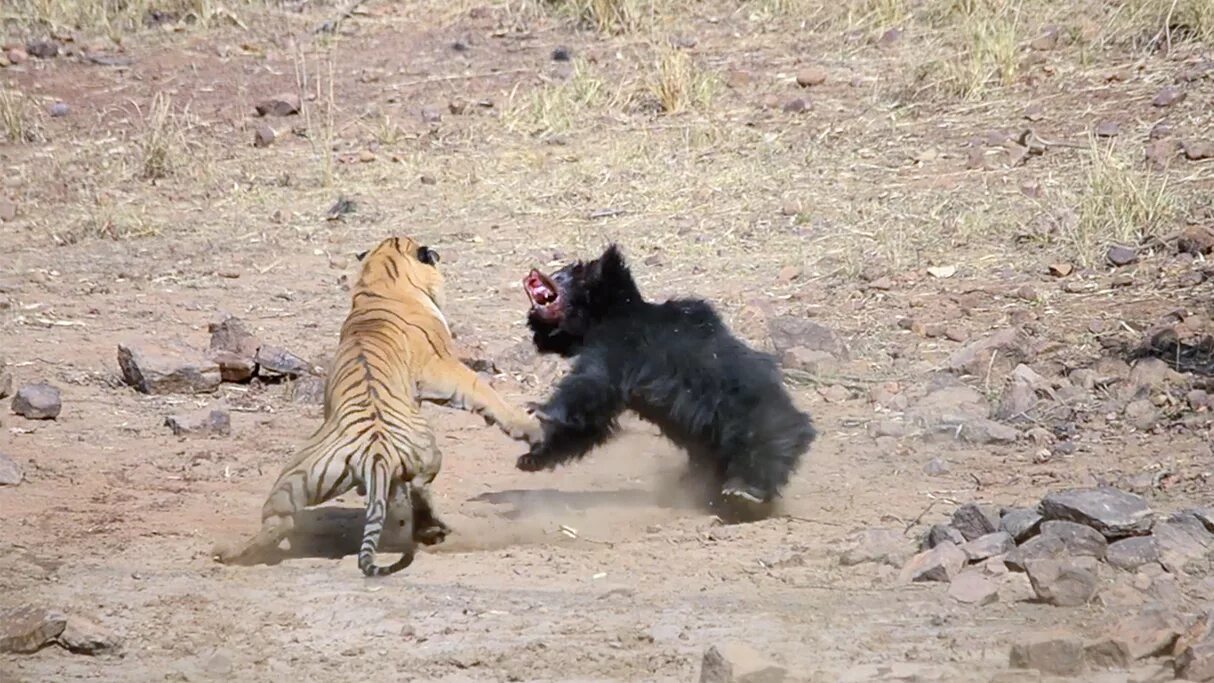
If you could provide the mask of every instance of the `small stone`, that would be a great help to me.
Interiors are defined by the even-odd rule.
[[[1197,411],[1201,411],[1210,407],[1210,397],[1206,391],[1199,389],[1192,389],[1186,395],[1186,401],[1192,410]]]
[[[794,98],[785,102],[781,107],[784,112],[789,113],[802,113],[806,111],[810,108],[809,102],[802,98]]]
[[[282,117],[299,114],[302,108],[302,102],[300,96],[295,93],[285,93],[270,97],[256,104],[255,109],[257,116],[273,116]]]
[[[1023,331],[1018,328],[1007,328],[993,333],[981,339],[971,342],[955,352],[948,358],[948,367],[955,372],[976,376],[985,376],[990,370],[992,358],[997,352],[1000,358],[1014,365],[1020,363],[1029,361],[1031,353],[1029,341]]]
[[[1030,42],[1030,48],[1036,51],[1049,51],[1055,49],[1059,43],[1060,31],[1056,26],[1047,26],[1042,33]]]
[[[10,222],[16,218],[17,212],[17,207],[16,203],[4,199],[0,199],[0,222]]]
[[[850,547],[840,555],[840,565],[851,566],[868,563],[886,564],[897,567],[902,565],[913,552],[913,548],[902,531],[891,529],[867,529],[849,537],[847,542]]]
[[[1178,238],[1177,243],[1178,250],[1183,253],[1191,254],[1195,256],[1208,254],[1214,251],[1214,227],[1190,226],[1183,231]]]
[[[437,179],[435,176],[428,174],[423,174],[419,176],[419,181],[422,185],[433,186],[437,184]]]
[[[19,465],[10,457],[7,454],[0,452],[0,486],[15,486],[21,483],[23,479],[23,473]]]
[[[254,147],[263,148],[270,146],[275,140],[276,134],[273,128],[267,124],[261,124],[256,127],[254,133]]]
[[[883,33],[878,40],[878,45],[881,47],[889,47],[897,43],[901,38],[903,34],[903,30],[896,28],[890,28]]]
[[[165,422],[175,436],[226,436],[231,434],[230,414],[227,409],[221,406],[214,406],[188,413],[169,416]]]
[[[970,562],[978,562],[999,555],[1003,555],[1016,548],[1015,542],[1010,534],[1002,531],[997,531],[980,537],[966,543],[960,547]]]
[[[28,62],[30,56],[25,50],[18,48],[11,48],[6,55],[7,59],[11,65],[18,66]]]
[[[1118,245],[1114,245],[1109,248],[1106,253],[1106,259],[1111,265],[1120,267],[1132,264],[1136,262],[1138,258],[1136,251],[1128,247]]]
[[[1009,665],[1014,668],[1023,669],[1034,669],[1044,674],[1064,676],[1072,676],[1080,674],[1084,671],[1084,649],[1082,639],[1070,633],[1055,631],[1048,633],[1034,635],[1026,640],[1013,645],[1010,652]]]
[[[1146,399],[1132,401],[1126,405],[1124,416],[1127,423],[1139,431],[1148,431],[1157,424],[1159,417],[1158,411],[1152,403]]]
[[[1073,264],[1064,262],[1050,264],[1048,267],[1050,274],[1055,277],[1065,277],[1069,275],[1073,272],[1074,268]]]
[[[326,385],[324,378],[308,375],[295,380],[286,382],[284,392],[288,401],[296,403],[318,405],[323,405]]]
[[[939,458],[933,458],[925,464],[923,471],[925,475],[932,476],[945,476],[950,472],[950,468],[945,461]]]
[[[954,543],[944,542],[928,550],[915,555],[903,568],[899,577],[902,582],[936,581],[947,582],[952,580],[960,571],[966,562],[966,556]]]
[[[1005,510],[1001,516],[999,526],[1001,530],[1009,534],[1016,543],[1022,543],[1038,533],[1043,518],[1035,510],[1019,508]]]
[[[778,282],[786,283],[790,283],[800,277],[802,273],[802,269],[798,266],[789,265],[781,268],[777,275]]]
[[[122,646],[122,639],[104,630],[98,625],[80,616],[72,615],[67,618],[65,628],[59,636],[58,641],[63,647],[76,654],[97,655],[106,655],[120,653]]]
[[[297,378],[306,374],[322,374],[321,370],[302,358],[282,348],[270,345],[262,344],[258,349],[254,359],[258,366],[258,375],[263,376],[284,376],[290,378]]]
[[[14,413],[28,419],[55,419],[59,416],[62,406],[60,392],[56,387],[44,382],[25,385],[19,388],[12,400],[11,408]]]
[[[800,201],[794,198],[787,198],[781,204],[781,214],[785,216],[795,216],[801,213],[802,209],[802,206]]]
[[[1045,110],[1042,105],[1034,103],[1027,106],[1024,110],[1022,116],[1029,121],[1036,122],[1042,120],[1045,116]]]
[[[49,59],[57,57],[60,53],[60,47],[59,43],[53,40],[40,40],[28,43],[26,47],[26,53],[31,56],[41,59]]]
[[[561,46],[553,49],[551,56],[551,60],[559,62],[567,62],[571,61],[572,55],[572,51],[566,47]]]
[[[361,163],[369,163],[375,161],[377,157],[372,151],[365,149],[358,151],[357,160]]]
[[[1152,101],[1153,106],[1162,108],[1171,106],[1182,102],[1187,96],[1186,92],[1173,85],[1168,85],[1159,91]]]
[[[959,531],[968,542],[998,531],[999,519],[997,511],[990,506],[969,503],[962,506],[955,511],[952,519],[951,526]]]
[[[66,103],[60,102],[54,102],[48,106],[48,113],[51,117],[56,118],[64,117],[68,115],[70,111],[69,107]]]
[[[1151,141],[1145,148],[1145,157],[1149,164],[1157,170],[1164,170],[1176,156],[1180,149],[1179,143],[1175,140],[1171,138],[1164,138]]]
[[[942,524],[936,524],[931,527],[923,540],[923,549],[931,549],[945,542],[960,546],[966,542],[961,533],[954,528],[950,526]]]
[[[1120,125],[1118,122],[1109,120],[1099,122],[1095,128],[1095,136],[1103,138],[1109,138],[1116,137],[1119,133]]]
[[[1190,160],[1195,161],[1214,158],[1214,142],[1208,141],[1184,140],[1181,144],[1185,157]]]
[[[167,348],[156,347],[143,342],[130,342],[118,345],[118,361],[125,381],[144,394],[209,393],[218,388],[221,380],[220,366],[198,353],[183,349],[177,352]]]
[[[64,631],[66,624],[66,617],[59,612],[31,606],[23,606],[7,609],[0,608],[0,653],[33,653],[50,643]]]
[[[768,320],[767,329],[771,345],[778,355],[791,348],[800,346],[807,349],[826,352],[839,359],[846,359],[850,356],[847,343],[837,332],[823,325],[801,317],[787,316],[775,316]]]
[[[835,358],[825,351],[813,350],[798,346],[786,350],[782,357],[782,364],[785,368],[803,371],[815,375],[820,374],[826,369],[836,364]]]
[[[1110,565],[1124,570],[1134,572],[1141,566],[1159,561],[1159,554],[1155,539],[1149,536],[1141,536],[1137,537],[1131,537],[1117,541],[1109,545],[1106,552],[1106,560]]]
[[[252,378],[256,370],[254,358],[261,342],[249,331],[241,320],[232,316],[227,316],[208,325],[208,330],[211,334],[209,345],[209,357],[219,365],[222,379],[228,382],[243,382]]]
[[[1178,637],[1185,628],[1183,621],[1170,611],[1157,606],[1145,609],[1141,613],[1120,620],[1110,628],[1103,637],[1099,638],[1085,647],[1088,661],[1094,668],[1128,668],[1136,661],[1144,658],[1169,654]]]
[[[441,122],[442,118],[442,113],[438,108],[430,106],[423,106],[420,111],[420,116],[423,122],[433,124]]]
[[[1076,522],[1091,527],[1110,539],[1148,533],[1154,514],[1142,497],[1109,487],[1073,489],[1048,494],[1042,501],[1041,509],[1046,520],[1064,520]]]
[[[998,588],[995,583],[978,571],[966,571],[955,577],[950,584],[948,594],[957,601],[967,604],[972,604],[982,606],[998,601]]]
[[[1060,607],[1071,607],[1087,604],[1095,595],[1099,586],[1097,574],[1098,563],[1094,558],[1081,557],[1069,559],[1052,559],[1034,560],[1027,563],[1025,569],[1038,600]]]
[[[709,647],[703,657],[700,678],[700,683],[780,683],[786,679],[787,670],[747,644],[739,642],[728,642]]]
[[[1035,180],[1027,180],[1020,183],[1019,188],[1021,194],[1027,197],[1036,199],[1042,197],[1042,189],[1040,183]]]
[[[799,86],[804,87],[810,87],[820,85],[827,80],[828,74],[824,68],[815,66],[801,68],[796,74],[796,81]]]

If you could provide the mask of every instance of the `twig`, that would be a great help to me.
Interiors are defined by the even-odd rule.
[[[844,527],[845,525],[841,523],[822,520],[818,520],[799,516],[786,514],[781,517],[789,520],[835,527]]]
[[[942,502],[942,498],[934,500],[911,521],[908,523],[904,529],[904,535],[920,522],[924,516],[934,508],[936,504]]]
[[[351,0],[353,1],[333,19],[326,21],[314,30],[314,33],[331,33],[335,32],[341,22],[350,17],[366,0]]]

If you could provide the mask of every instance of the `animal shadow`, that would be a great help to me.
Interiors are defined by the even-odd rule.
[[[506,519],[517,519],[528,516],[556,511],[583,511],[606,507],[684,507],[681,501],[660,496],[651,491],[643,489],[626,489],[587,491],[566,491],[550,489],[516,489],[486,492],[469,499],[470,501],[513,506],[511,510],[501,513]]]
[[[232,565],[245,566],[260,564],[275,565],[284,560],[306,558],[339,559],[358,553],[363,534],[366,513],[363,507],[324,506],[296,511],[294,518],[294,528],[277,547],[264,548],[239,561],[234,561]],[[399,520],[390,511],[379,544],[378,553],[396,553],[403,552],[405,545]]]

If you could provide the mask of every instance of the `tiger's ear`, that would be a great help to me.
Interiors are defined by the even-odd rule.
[[[366,256],[369,252],[369,249],[361,252],[356,253],[355,257],[359,262],[363,261]]]
[[[427,246],[422,246],[418,248],[416,256],[419,261],[425,264],[433,266],[437,266],[440,261],[440,257],[437,251],[434,250]]]

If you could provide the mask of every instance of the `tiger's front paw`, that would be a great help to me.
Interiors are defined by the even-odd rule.
[[[511,438],[521,440],[525,440],[528,444],[533,445],[539,443],[543,437],[543,427],[539,418],[534,415],[528,414],[522,414],[509,426],[508,433]]]

